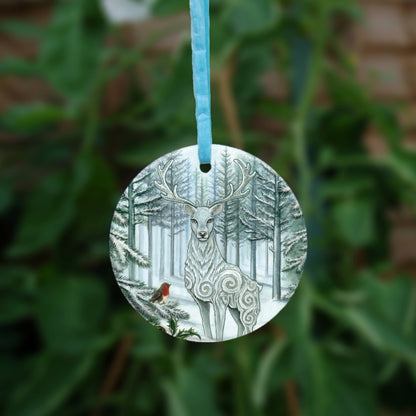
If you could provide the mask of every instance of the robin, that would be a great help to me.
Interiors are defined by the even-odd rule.
[[[159,289],[158,288],[150,299],[150,302],[156,302],[156,301],[160,303],[163,302],[164,304],[169,295],[169,289],[171,285],[167,283],[162,283]]]

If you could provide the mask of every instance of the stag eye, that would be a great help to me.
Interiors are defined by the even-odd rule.
[[[191,221],[193,224],[197,224],[197,220],[194,218],[192,218]]]
[[[211,223],[215,220],[213,218],[209,218],[207,222],[207,223]]]

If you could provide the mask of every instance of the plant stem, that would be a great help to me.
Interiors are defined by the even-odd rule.
[[[232,81],[235,70],[235,60],[234,56],[231,56],[223,69],[219,72],[218,77],[220,100],[224,115],[227,127],[233,147],[243,149],[243,140],[241,124],[238,115],[237,108],[232,90]]]
[[[302,203],[304,213],[309,213],[310,207],[310,187],[312,179],[312,170],[308,156],[308,147],[306,141],[306,135],[305,131],[308,117],[317,91],[321,74],[322,64],[327,37],[328,13],[326,2],[322,2],[318,17],[318,21],[316,26],[319,30],[316,36],[309,60],[309,68],[305,78],[302,82],[303,86],[301,95],[295,104],[295,111],[291,130],[295,148],[295,154],[299,175],[299,198]]]
[[[118,382],[125,366],[126,361],[129,355],[131,348],[133,344],[133,338],[128,335],[123,337],[119,344],[102,385],[100,396],[101,400],[105,399],[114,389]],[[102,407],[99,405],[92,413],[93,416],[100,416],[102,413]]]

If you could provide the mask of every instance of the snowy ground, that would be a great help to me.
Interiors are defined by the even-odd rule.
[[[182,328],[194,328],[201,336],[203,342],[213,342],[213,340],[208,339],[203,336],[203,329],[199,309],[191,296],[183,286],[183,278],[179,277],[172,277],[165,280],[172,284],[170,291],[170,299],[179,302],[180,308],[189,313],[190,319],[186,321],[181,321],[178,325]],[[261,293],[261,308],[257,323],[254,328],[256,330],[271,320],[286,304],[287,300],[282,301],[272,300],[272,288],[268,285],[264,284]],[[237,336],[237,326],[231,315],[227,311],[224,333],[224,340],[232,339]],[[211,307],[211,331],[215,334],[215,327],[213,310]],[[194,341],[200,341],[196,336],[188,339]]]
[[[208,339],[204,337],[201,318],[198,306],[184,286],[184,276],[170,276],[160,277],[156,272],[153,276],[152,288],[158,288],[163,281],[171,284],[170,291],[170,299],[178,302],[180,308],[189,313],[191,319],[184,321],[180,321],[179,324],[180,329],[187,329],[192,327],[200,334],[202,342],[215,342],[215,340]],[[264,276],[258,272],[257,280],[263,287],[260,294],[261,309],[254,330],[258,329],[275,317],[278,312],[286,305],[288,299],[277,301],[272,299],[272,295],[271,276]],[[227,311],[224,334],[224,340],[232,339],[237,337],[237,325]],[[289,287],[292,283],[289,279],[287,274],[284,274],[282,280],[282,295],[286,298],[289,294]],[[148,271],[145,269],[140,269],[139,277],[137,275],[137,280],[148,284]],[[215,323],[213,310],[211,307],[211,329],[214,336],[215,334]],[[190,337],[189,340],[198,342],[200,340],[196,337]],[[126,268],[123,278],[128,279],[128,272]]]

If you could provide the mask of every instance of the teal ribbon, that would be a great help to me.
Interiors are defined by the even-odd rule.
[[[191,30],[192,56],[193,78],[193,83],[196,106],[197,135],[198,151],[199,160],[201,164],[211,164],[211,158],[212,133],[211,126],[211,106],[210,83],[209,25],[209,0],[190,0]]]

